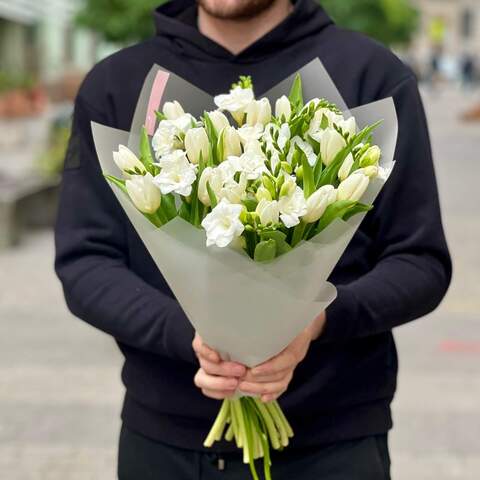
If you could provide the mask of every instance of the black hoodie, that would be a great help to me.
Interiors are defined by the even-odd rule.
[[[191,347],[194,330],[102,177],[92,141],[91,120],[128,131],[143,80],[154,63],[173,72],[212,95],[227,91],[239,75],[252,75],[258,96],[315,58],[320,58],[350,108],[393,95],[399,119],[399,136],[394,173],[330,278],[340,295],[327,311],[327,327],[321,338],[312,344],[307,357],[298,367],[288,391],[279,399],[296,432],[292,448],[326,443],[386,432],[391,426],[390,404],[396,388],[397,356],[391,329],[431,312],[443,298],[450,282],[451,266],[442,226],[426,121],[414,76],[391,52],[364,36],[339,29],[313,0],[297,0],[293,13],[284,22],[236,56],[202,35],[196,27],[196,8],[191,0],[174,0],[155,11],[157,35],[144,43],[122,50],[98,64],[88,75],[76,99],[72,136],[66,161],[56,235],[56,270],[61,280],[69,308],[77,316],[114,337],[125,357],[122,378],[127,390],[122,416],[126,426],[151,438],[184,448],[201,449],[203,440],[218,410],[219,402],[204,397],[192,382],[198,366]],[[224,450],[232,446],[220,445],[214,448]]]

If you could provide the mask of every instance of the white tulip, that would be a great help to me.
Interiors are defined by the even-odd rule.
[[[304,216],[307,212],[307,206],[303,190],[297,186],[292,194],[288,196],[284,196],[279,199],[278,204],[281,215],[280,218],[286,227],[289,228],[296,226],[300,223],[300,217]]]
[[[154,178],[154,182],[158,187],[163,195],[173,192],[183,196],[190,196],[192,189],[192,185],[196,179],[196,166],[189,162],[184,151],[177,150],[172,153],[162,157],[158,164],[161,168],[160,173]]]
[[[275,200],[270,200],[262,199],[258,204],[256,208],[256,212],[259,216],[261,225],[267,225],[273,223],[278,223],[279,219],[279,214],[280,214],[278,202]]]
[[[292,113],[291,104],[288,98],[284,95],[278,99],[277,100],[275,106],[275,114],[278,119],[281,119],[283,115],[283,120],[287,122],[289,121]]]
[[[270,122],[272,116],[272,112],[270,103],[267,98],[263,98],[259,100],[251,102],[246,108],[246,124],[250,126],[254,126],[258,124],[265,125]]]
[[[164,106],[163,107],[163,113],[168,120],[175,120],[184,115],[185,115],[184,109],[182,107],[178,101],[175,101],[171,102],[165,102]]]
[[[125,185],[130,198],[138,210],[147,214],[152,214],[156,212],[160,206],[161,202],[161,195],[159,189],[155,186],[152,175],[149,172],[144,175],[134,175],[128,180],[127,180]]]
[[[337,198],[337,192],[335,188],[331,185],[326,185],[320,188],[309,197],[306,202],[307,206],[307,213],[301,219],[307,223],[313,223],[320,219],[325,212],[326,208],[331,204],[335,202]]]
[[[127,171],[132,171],[141,174],[145,173],[146,171],[145,167],[135,154],[129,149],[123,145],[119,145],[119,149],[117,152],[113,152],[113,158],[115,163],[121,171],[122,171],[126,178],[130,178],[130,174],[127,173]]]
[[[374,178],[378,176],[380,171],[380,167],[376,165],[371,165],[357,170],[356,169],[355,173],[362,173],[369,177],[370,178]]]
[[[218,110],[215,110],[207,113],[214,127],[217,134],[218,136],[222,130],[230,125],[230,124],[227,118],[222,112]]]
[[[206,131],[203,127],[198,128],[193,128],[188,130],[185,136],[185,140],[184,140],[186,152],[189,160],[194,164],[198,164],[201,154],[204,161],[207,161],[209,154],[210,150],[210,146],[208,137]]]
[[[243,205],[233,204],[223,198],[222,201],[203,219],[201,226],[205,229],[207,237],[207,247],[214,245],[221,248],[228,246],[234,239],[240,237],[245,228],[240,219],[240,216],[243,209]]]
[[[369,148],[368,149],[361,157],[359,163],[361,168],[362,167],[366,167],[374,165],[378,165],[381,155],[381,150],[378,146],[374,145]]]
[[[212,178],[214,178],[214,171],[216,170],[211,167],[206,167],[202,172],[199,180],[198,189],[198,198],[203,204],[207,206],[211,206],[211,203],[207,188],[207,181],[209,184],[213,191],[214,189],[212,183]],[[221,184],[217,189],[218,191],[221,187]]]
[[[320,143],[320,151],[323,163],[328,167],[333,161],[338,153],[346,146],[346,142],[342,135],[339,132],[332,128],[329,128],[316,135],[311,136]]]
[[[339,200],[344,200],[359,201],[367,189],[369,184],[370,180],[368,176],[361,172],[356,171],[339,184],[337,198]]]
[[[221,165],[215,168],[208,167],[204,169],[200,177],[198,188],[198,198],[205,206],[211,206],[210,199],[207,188],[207,182],[214,193],[218,201],[224,198],[228,199],[232,203],[240,203],[244,198],[246,194],[247,180],[245,174],[241,174],[238,182],[234,180],[235,170],[227,162],[223,162]]]
[[[223,159],[220,159],[221,162],[230,156],[237,156],[242,153],[241,140],[239,135],[237,131],[234,127],[228,126],[222,131],[223,143]]]
[[[338,172],[338,178],[342,181],[346,179],[349,176],[354,163],[354,158],[352,154],[349,154],[344,161]]]

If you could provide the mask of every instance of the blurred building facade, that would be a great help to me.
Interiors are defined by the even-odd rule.
[[[428,65],[434,55],[441,56],[445,70],[455,76],[461,68],[461,61],[467,56],[474,58],[480,53],[480,0],[412,0],[421,13],[421,20],[420,27],[411,47],[412,56],[418,64]]]
[[[78,28],[74,25],[74,16],[83,0],[0,0],[0,70],[5,70],[13,72],[27,72],[36,76],[46,82],[54,81],[61,77],[65,72],[74,70],[83,71],[87,70],[95,60],[98,53],[99,43],[94,33]]]

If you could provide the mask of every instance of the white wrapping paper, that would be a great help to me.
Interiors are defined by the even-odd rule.
[[[227,248],[206,247],[206,233],[178,217],[161,228],[156,228],[135,208],[125,194],[114,185],[110,185],[132,224],[193,325],[207,344],[219,351],[225,357],[253,367],[278,353],[336,298],[336,288],[326,281],[366,214],[356,216],[347,221],[337,220],[310,241],[302,243],[290,252],[267,264],[256,263],[242,252]],[[383,153],[381,164],[387,175],[372,181],[362,200],[366,204],[374,201],[394,167],[393,159],[398,129],[394,101],[390,98],[354,109],[345,115],[354,115],[360,128],[380,120],[384,122],[374,133],[374,143],[379,145]],[[120,172],[114,163],[112,153],[121,144],[129,144],[133,151],[138,151],[138,132],[145,114],[145,102],[155,74],[161,67],[155,66],[147,79],[139,101],[130,133],[92,123],[93,136],[102,171],[106,174],[119,176]],[[343,100],[318,59],[301,69],[305,98],[323,97],[345,108]],[[213,106],[212,98],[192,86],[189,94],[195,98],[195,113],[190,109],[188,99],[189,84],[171,75],[168,100],[175,98],[175,85],[179,85],[183,103],[187,110],[198,115],[203,101],[207,110]],[[266,94],[273,99],[288,93],[293,77],[282,82]]]

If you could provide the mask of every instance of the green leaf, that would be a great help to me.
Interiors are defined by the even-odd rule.
[[[242,203],[246,208],[248,212],[253,212],[255,211],[258,204],[258,201],[253,197],[246,197],[242,202]]]
[[[207,180],[206,186],[210,201],[212,209],[216,207],[218,203],[217,198],[215,194],[208,181]]]
[[[223,130],[222,132],[219,136],[216,145],[216,160],[218,164],[222,162],[224,158],[224,135]]]
[[[265,262],[270,261],[276,258],[277,253],[277,249],[275,240],[270,239],[268,240],[262,241],[257,244],[255,248],[254,256],[254,260],[258,262]]]
[[[182,204],[179,209],[178,214],[181,218],[189,222],[190,222],[191,214],[191,206],[185,201],[183,201]]]
[[[312,167],[309,163],[306,155],[302,150],[302,155],[303,181],[303,186],[304,194],[306,199],[310,197],[315,191],[314,172]],[[298,148],[298,146],[295,147]]]
[[[274,230],[270,231],[263,231],[260,235],[262,241],[271,240],[275,241],[276,245],[276,255],[279,256],[290,251],[293,248],[287,243],[286,238],[287,238],[286,234],[278,230]]]
[[[372,210],[374,208],[373,205],[369,205],[360,203],[357,203],[357,204],[347,211],[343,217],[343,220],[347,221],[348,220],[354,216],[360,213],[368,212]]]
[[[291,89],[289,95],[289,99],[296,112],[302,109],[304,105],[303,97],[302,80],[300,74],[297,73]]]
[[[145,127],[142,127],[142,130],[140,140],[140,159],[149,172],[153,164],[153,158],[150,145],[150,140],[147,132]]]
[[[337,218],[343,218],[347,213],[351,209],[359,202],[348,200],[339,200],[328,206],[323,215],[319,221],[316,229],[316,233],[320,232],[333,222]]]
[[[128,193],[125,184],[125,180],[117,178],[117,177],[110,175],[104,174],[104,178],[118,187],[126,194],[128,195]]]
[[[329,120],[327,116],[324,114],[323,113],[322,118],[320,125],[320,129],[324,130],[328,128],[329,124]]]
[[[170,220],[175,217],[176,217],[178,213],[177,210],[174,195],[170,193],[166,195],[162,195],[161,206],[160,208],[164,213],[167,219]]]
[[[166,115],[163,112],[159,111],[155,111],[156,118],[160,121],[162,121],[167,119]]]

